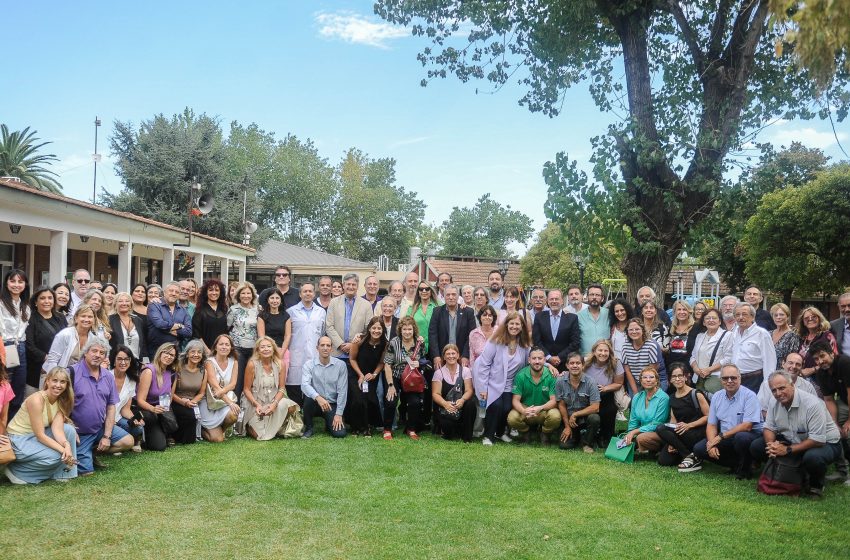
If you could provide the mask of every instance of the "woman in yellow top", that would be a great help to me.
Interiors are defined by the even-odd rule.
[[[36,484],[49,479],[66,481],[77,476],[76,457],[76,434],[72,425],[68,422],[75,401],[68,371],[61,367],[55,367],[48,372],[42,389],[26,399],[22,407],[9,424],[7,432],[17,459],[6,466],[6,475],[13,484]]]

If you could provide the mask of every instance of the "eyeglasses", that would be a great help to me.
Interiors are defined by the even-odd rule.
[[[116,363],[121,362],[129,362],[130,360],[130,358],[124,357],[116,357],[115,360]]]
[[[290,275],[290,273],[276,273],[275,276],[278,277],[289,277]]]
[[[806,322],[813,321],[818,321],[818,318],[815,316],[811,315],[811,316],[804,317],[804,321]]]
[[[79,284],[87,284],[91,283],[91,280],[87,279],[76,279],[75,282]]]
[[[739,379],[737,376],[722,376],[721,379],[724,383],[725,382],[735,381]]]
[[[164,357],[176,358],[176,354],[174,353],[164,353],[163,356]]]
[[[671,374],[671,379],[682,378],[686,377],[682,374],[673,374],[672,376]]]

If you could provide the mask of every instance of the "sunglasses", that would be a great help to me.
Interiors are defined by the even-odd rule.
[[[428,287],[420,287],[419,290],[421,292],[430,292],[431,289]]]
[[[721,377],[721,379],[723,382],[727,382],[734,381],[740,379],[736,376],[725,376]]]
[[[116,359],[115,357],[115,362],[129,362],[130,360],[130,358],[122,357],[117,357]]]
[[[91,280],[85,279],[76,279],[75,282],[81,284],[87,284],[91,283]]]

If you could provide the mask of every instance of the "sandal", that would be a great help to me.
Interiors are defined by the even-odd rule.
[[[694,463],[694,455],[690,454],[682,460],[682,462],[678,465],[677,469],[688,469],[692,467]]]

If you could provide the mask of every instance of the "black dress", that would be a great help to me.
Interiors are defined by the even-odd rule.
[[[42,367],[56,334],[67,326],[66,318],[61,314],[54,312],[50,319],[45,319],[40,313],[36,312],[31,314],[26,331],[26,351],[27,369],[26,384],[31,387],[39,388],[39,384]]]
[[[386,339],[381,339],[378,344],[374,345],[367,340],[360,345],[357,356],[357,364],[361,371],[364,375],[372,373],[375,371],[379,364],[383,364],[383,356],[387,343]],[[361,387],[357,386],[356,381],[356,374],[354,380],[356,389],[360,394],[356,396],[365,399],[366,413],[369,425],[373,427],[378,427],[383,425],[383,419],[381,413],[377,395],[377,390],[378,384],[383,376],[383,366],[379,372],[379,377],[369,382],[368,383],[367,392],[363,392]]]
[[[214,350],[213,346],[216,338],[222,334],[227,334],[229,329],[227,323],[227,312],[223,305],[218,305],[215,310],[208,303],[201,308],[196,309],[192,319],[192,334],[193,338],[200,338],[210,350]]]
[[[705,426],[690,429],[682,434],[676,434],[674,430],[664,425],[657,427],[656,432],[665,443],[658,455],[658,463],[664,466],[672,466],[677,464],[686,456],[692,452],[696,443],[705,438]],[[695,390],[691,390],[683,397],[676,397],[675,392],[670,395],[670,405],[671,411],[677,422],[691,423],[702,418],[703,414],[698,405],[700,400],[698,398],[696,407],[694,403]],[[668,446],[672,446],[676,449],[676,453],[669,453]]]
[[[261,316],[265,324],[265,335],[270,337],[274,340],[278,347],[282,347],[285,333],[286,322],[290,320],[290,316],[285,310],[281,310],[278,314],[262,313]]]

